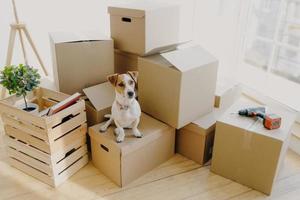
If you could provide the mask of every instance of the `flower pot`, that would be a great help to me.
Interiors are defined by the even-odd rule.
[[[27,105],[27,109],[26,111],[26,107],[25,103],[20,105],[19,107],[18,105],[18,108],[33,114],[36,114],[36,116],[39,112],[39,106],[37,104],[28,102]]]

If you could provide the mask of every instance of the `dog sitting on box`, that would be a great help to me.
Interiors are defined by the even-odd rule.
[[[104,125],[100,127],[100,132],[105,132],[112,122],[115,122],[116,128],[114,131],[117,137],[116,140],[118,143],[123,142],[125,138],[125,134],[124,129],[127,128],[131,128],[134,136],[141,139],[142,135],[138,128],[138,126],[140,121],[141,111],[140,105],[136,99],[136,93],[138,73],[137,71],[129,71],[125,74],[114,74],[107,77],[108,81],[114,86],[116,95],[115,100],[113,103],[111,111],[111,115],[108,115],[109,119]]]

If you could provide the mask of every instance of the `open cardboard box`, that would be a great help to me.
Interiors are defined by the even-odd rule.
[[[222,110],[226,110],[228,108],[241,96],[242,91],[242,87],[239,83],[235,83],[223,82],[221,83],[217,83],[215,95],[215,102],[214,106]]]
[[[82,89],[101,83],[105,82],[107,76],[114,73],[114,54],[113,41],[110,37],[101,36],[101,33],[95,32],[55,32],[50,34],[50,42],[52,51],[53,69],[55,85],[59,91],[72,95],[76,92],[82,93]]]
[[[107,8],[110,15],[111,34],[115,42],[115,48],[123,51],[128,52],[142,56],[173,49],[179,44],[192,40],[192,31],[193,9],[190,9],[189,12],[183,12],[185,7],[182,4],[169,2],[143,1],[135,1],[130,3],[111,6]]]
[[[263,126],[262,120],[258,119],[240,116],[235,113],[239,110],[244,108],[262,106],[249,100],[245,100],[241,99],[229,108],[225,112],[218,120],[216,124],[216,128],[213,155],[212,160],[211,171],[227,178],[267,194],[271,194],[272,188],[284,159],[288,146],[292,126],[296,116],[292,110],[278,106],[270,108],[268,112],[275,113],[283,118],[280,129],[268,130]]]
[[[139,85],[139,100],[142,110],[152,116],[166,123],[175,128],[181,128],[193,121],[210,112],[212,112],[214,104],[215,92],[217,76],[218,62],[216,58],[199,46],[195,46],[177,50],[171,52],[144,57],[139,57],[138,63],[139,75],[138,83]]]
[[[100,84],[87,88],[83,89],[84,94],[88,97],[88,101],[86,101],[86,105],[87,121],[89,127],[102,122],[106,120],[105,119],[104,115],[112,113],[111,112],[111,107],[115,98],[115,93],[114,89],[110,83],[109,82],[105,82],[105,83]]]

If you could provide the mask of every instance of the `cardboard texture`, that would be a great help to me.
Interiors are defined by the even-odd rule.
[[[174,49],[177,45],[191,40],[192,36],[192,23],[191,23],[193,15],[192,16],[193,8],[188,13],[183,5],[184,4],[149,1],[135,1],[128,4],[107,7],[110,15],[110,19],[111,35],[115,42],[115,48],[127,52],[139,55],[148,55],[160,52]]]
[[[50,40],[52,52],[54,78],[55,84],[58,90],[65,93],[70,94],[77,92],[82,92],[82,89],[101,83],[105,82],[107,75],[114,74],[114,57],[113,40],[103,36],[96,32],[75,33],[65,32],[57,32],[53,33],[50,33]]]
[[[232,114],[243,108],[259,106],[255,103],[250,101],[240,100],[229,108],[216,123],[216,128],[211,171],[215,173],[252,188],[267,194],[271,194],[273,185],[287,150],[291,127],[295,119],[295,114],[290,110],[280,107],[273,108],[269,109],[269,112],[275,113],[282,117],[281,129],[271,130],[271,131],[264,128],[261,120],[240,116],[237,114]]]
[[[143,138],[135,138],[132,134],[130,129],[125,129],[126,136],[125,141],[121,143],[116,143],[116,138],[114,134],[115,126],[110,126],[106,133],[100,133],[99,131],[101,124],[94,126],[89,129],[89,135],[91,136],[92,152],[92,160],[94,165],[104,174],[119,186],[124,186],[151,170],[168,159],[174,154],[175,130],[163,123],[145,114],[142,114],[139,129],[143,134]]]
[[[92,126],[99,123],[103,122],[105,120],[104,115],[106,114],[110,114],[111,112],[111,107],[115,98],[115,93],[114,89],[109,82],[105,82],[105,83],[100,84],[87,88],[83,89],[84,94],[86,95],[89,100],[87,101],[86,102],[86,106],[87,120],[88,126]]]
[[[218,117],[217,112],[212,112],[208,114],[189,124],[178,130],[176,136],[176,152],[202,165],[203,165],[211,159],[212,155],[213,146],[215,130],[215,126],[217,117]]]
[[[215,99],[215,107],[220,109],[225,110],[231,106],[241,95],[242,89],[240,84],[236,83],[220,83],[222,84],[217,84],[216,88]]]
[[[182,49],[158,55],[154,55],[146,57],[139,57],[138,64],[139,74],[139,78],[138,82],[139,86],[139,100],[142,110],[152,116],[166,123],[175,128],[181,128],[191,122],[213,110],[215,92],[217,75],[218,61],[211,55],[200,47],[199,46],[195,46],[186,49]]]
[[[115,69],[114,67],[115,73],[123,74],[121,73],[126,73],[129,71],[137,71],[138,69],[138,57],[137,55],[125,52],[115,49],[114,53],[115,57],[114,56],[115,62],[114,60],[115,65]]]

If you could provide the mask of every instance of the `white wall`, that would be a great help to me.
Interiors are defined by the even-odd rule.
[[[26,23],[29,30],[44,61],[47,68],[51,71],[51,58],[50,54],[48,32],[64,30],[91,30],[95,29],[103,32],[109,34],[109,18],[106,11],[107,5],[113,1],[111,0],[44,0],[40,1],[34,0],[16,0],[19,13],[19,18]],[[237,37],[236,32],[239,13],[239,5],[242,0],[233,0],[229,1],[221,0],[195,0],[195,16],[194,39],[214,55],[220,59],[220,66],[219,75],[230,78],[236,66],[236,41]],[[5,61],[9,30],[9,23],[13,21],[12,8],[10,0],[0,0],[0,66],[4,65]],[[21,52],[18,45],[16,49],[13,60],[15,64],[23,62]],[[29,61],[31,65],[38,65],[32,51],[28,52]],[[173,1],[171,0],[161,0],[164,1]],[[126,2],[131,0],[122,0]]]
[[[106,10],[108,0],[44,0],[40,1],[34,0],[16,0],[16,2],[20,20],[26,22],[28,28],[46,66],[52,72],[48,32],[57,31],[88,30],[98,30],[103,32],[109,34],[109,19]],[[5,62],[9,32],[9,23],[13,21],[12,8],[10,0],[0,0],[0,36],[0,65],[3,66]],[[19,46],[17,45],[14,53],[13,62],[15,64],[23,62],[21,51]],[[29,47],[28,50],[29,63],[32,65],[37,65],[36,59],[30,49]],[[19,44],[18,40],[15,44]]]

